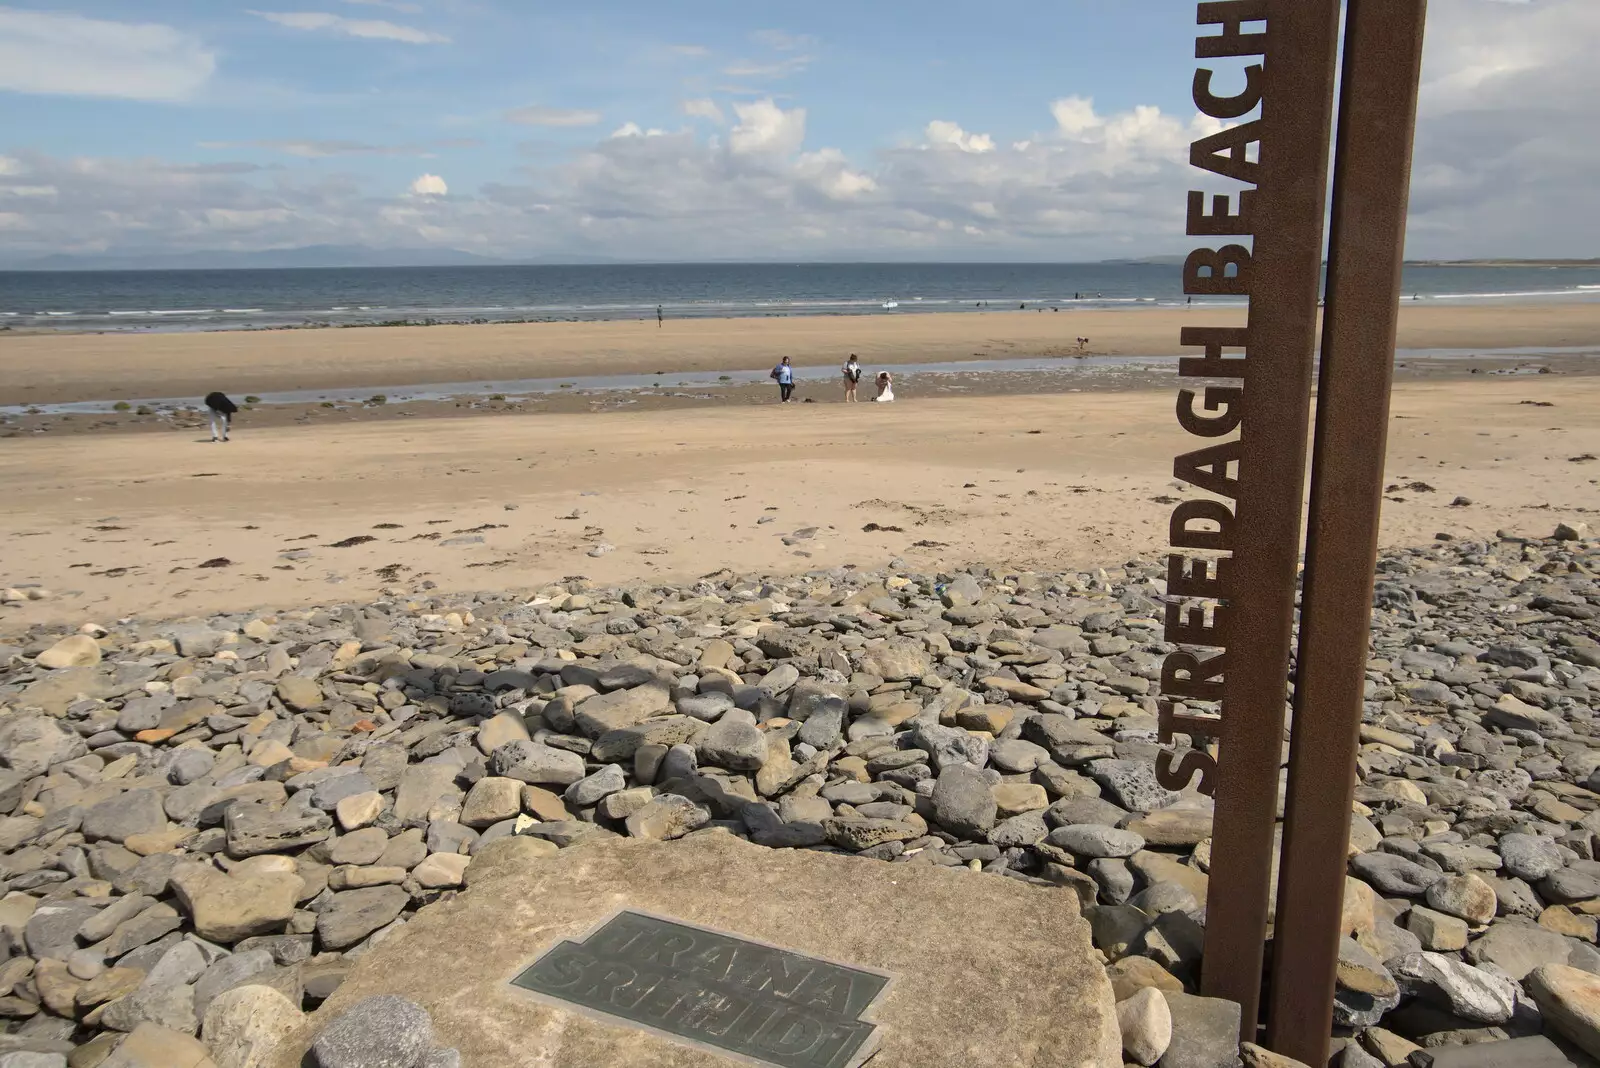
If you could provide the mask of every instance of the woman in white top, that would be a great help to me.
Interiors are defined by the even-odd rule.
[[[875,403],[889,403],[895,401],[892,385],[892,379],[889,373],[885,371],[878,375],[876,381],[878,393],[875,399]]]
[[[846,403],[857,403],[857,388],[863,372],[855,354],[851,354],[847,362],[842,369]]]

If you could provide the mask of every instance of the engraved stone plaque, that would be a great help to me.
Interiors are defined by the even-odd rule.
[[[564,941],[551,948],[512,980],[513,985],[546,999],[728,1053],[751,1062],[794,1068],[853,1068],[877,1050],[878,1026],[865,1018],[890,981],[888,974],[832,962],[721,932],[626,909],[610,918],[582,941]]]

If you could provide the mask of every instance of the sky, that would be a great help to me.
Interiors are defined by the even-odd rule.
[[[1090,260],[1183,252],[1184,191],[1209,186],[1187,163],[1189,141],[1214,127],[1193,106],[1193,0],[1082,0],[894,5],[835,0],[779,4],[757,0],[591,0],[581,5],[515,0],[57,0],[44,7],[0,6],[0,251],[8,257],[65,253],[249,250],[317,245],[460,249],[500,259],[729,260]],[[1590,53],[1600,37],[1600,0],[1431,0],[1407,254],[1414,258],[1600,256],[1600,216],[1592,190],[1600,170],[1600,68]]]

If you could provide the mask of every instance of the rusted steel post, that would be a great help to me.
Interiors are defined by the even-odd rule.
[[[1339,23],[1340,0],[1252,0],[1245,2],[1200,4],[1201,21],[1249,15],[1264,26],[1259,157],[1251,214],[1250,311],[1245,335],[1243,416],[1237,445],[1236,526],[1227,596],[1226,649],[1213,842],[1202,985],[1205,995],[1237,1001],[1242,1007],[1242,1038],[1255,1040],[1271,884],[1270,877],[1304,493],[1304,480]],[[1237,54],[1197,49],[1197,56]]]
[[[1355,768],[1367,656],[1402,262],[1426,0],[1348,0],[1334,180],[1332,223],[1296,680],[1288,801],[1279,884],[1268,1046],[1277,1052],[1315,1066],[1327,1063]]]

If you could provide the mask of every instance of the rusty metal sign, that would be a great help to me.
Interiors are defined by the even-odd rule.
[[[1245,327],[1183,329],[1180,376],[1207,381],[1179,391],[1176,414],[1182,428],[1206,441],[1175,458],[1173,474],[1201,494],[1176,505],[1171,518],[1165,638],[1178,646],[1162,665],[1159,729],[1163,744],[1190,743],[1158,756],[1157,777],[1169,790],[1193,786],[1216,800],[1202,992],[1241,1004],[1241,1039],[1256,1040],[1268,923],[1301,529],[1341,7],[1339,0],[1224,0],[1198,3],[1196,57],[1207,62],[1193,78],[1193,102],[1216,126],[1191,146],[1191,164],[1230,185],[1188,194],[1187,234],[1209,240],[1189,255],[1182,270],[1185,293],[1244,297],[1249,304]],[[1331,549],[1315,559],[1329,596],[1308,603],[1320,622],[1299,678],[1294,767],[1296,811],[1284,857],[1282,904],[1291,911],[1275,950],[1279,967],[1269,1039],[1308,1064],[1326,1062],[1340,904],[1366,636],[1398,278],[1423,0],[1371,5],[1350,1],[1340,161],[1343,171],[1329,331],[1333,370],[1359,362],[1359,383],[1338,382],[1319,420],[1316,537]],[[1385,127],[1375,144],[1364,145],[1361,132],[1375,123]],[[1368,574],[1365,591],[1349,577]]]
[[[1185,293],[1243,296],[1250,304],[1245,328],[1185,328],[1180,343],[1204,353],[1180,361],[1180,376],[1221,382],[1178,393],[1177,419],[1190,433],[1215,441],[1176,457],[1174,476],[1210,496],[1179,503],[1172,516],[1165,637],[1187,648],[1169,654],[1162,671],[1161,740],[1183,734],[1218,743],[1216,755],[1192,749],[1175,769],[1169,756],[1157,769],[1165,787],[1180,788],[1199,776],[1216,801],[1202,984],[1204,993],[1242,1005],[1242,1038],[1254,1040],[1271,890],[1270,881],[1300,535],[1340,6],[1339,0],[1225,0],[1198,4],[1196,58],[1223,61],[1202,66],[1193,78],[1194,103],[1222,127],[1191,147],[1191,164],[1233,184],[1231,193],[1189,193],[1187,233],[1213,239],[1189,255],[1183,269]],[[1185,707],[1195,700],[1207,706],[1202,716]]]

